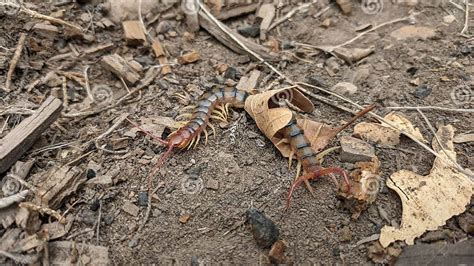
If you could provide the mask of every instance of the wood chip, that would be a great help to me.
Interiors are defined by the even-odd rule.
[[[180,216],[179,221],[180,223],[185,224],[188,222],[191,217],[191,215],[187,214]]]
[[[76,167],[64,166],[60,168],[47,174],[46,179],[42,185],[38,190],[36,197],[36,203],[39,205],[49,206],[50,209],[55,209],[59,208],[66,198],[76,192],[81,185],[86,181],[86,177],[80,169]]]
[[[251,92],[257,89],[258,85],[259,81],[260,83],[261,72],[257,70],[253,70],[249,76],[242,77],[237,85],[237,88],[241,90],[245,90],[246,91]]]
[[[178,63],[183,64],[193,63],[199,60],[200,58],[200,54],[196,51],[192,51],[190,52],[178,57]]]
[[[271,4],[263,4],[258,11],[257,17],[261,18],[262,20],[261,24],[260,25],[260,39],[262,40],[266,40],[266,34],[275,16],[275,13],[276,9],[274,5],[270,3]]]
[[[109,55],[103,57],[101,61],[101,65],[105,68],[113,73],[120,78],[122,78],[132,85],[136,83],[140,78],[140,74],[135,70],[133,68],[124,58],[117,54]]]
[[[2,173],[9,169],[33,144],[38,137],[58,118],[62,109],[62,102],[58,99],[50,95],[43,103],[33,115],[25,119],[6,136],[0,140],[0,173]]]
[[[145,43],[146,43],[146,37],[141,25],[139,21],[138,20],[134,20],[132,21],[123,21],[122,24],[124,32],[124,34],[127,45],[133,45],[131,46],[141,45]]]

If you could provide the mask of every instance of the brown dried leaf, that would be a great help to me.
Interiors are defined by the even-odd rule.
[[[277,135],[277,132],[284,127],[290,122],[293,115],[291,110],[285,107],[279,107],[278,103],[280,99],[286,99],[297,107],[306,112],[312,112],[314,109],[312,102],[296,89],[277,89],[250,96],[245,103],[245,109],[255,121],[259,129],[276,145],[281,141],[282,137]],[[281,144],[277,146],[283,156],[288,157],[290,152],[290,148],[288,144]]]
[[[436,134],[445,149],[443,152],[438,143],[434,139],[432,145],[434,150],[440,154],[440,157],[435,159],[430,175],[422,176],[404,169],[393,174],[387,183],[388,187],[397,192],[401,200],[403,209],[401,227],[397,228],[390,226],[386,226],[382,228],[379,240],[383,247],[387,247],[391,243],[398,240],[404,240],[410,245],[414,244],[414,239],[429,230],[435,230],[440,226],[444,225],[446,221],[453,216],[464,212],[466,207],[470,202],[473,192],[473,181],[465,174],[455,170],[454,164],[450,161],[449,157],[456,159],[456,154],[453,146],[454,128],[450,125],[441,127]]]
[[[342,184],[339,190],[338,197],[342,200],[345,207],[350,210],[353,219],[357,219],[361,214],[370,204],[374,202],[381,186],[380,172],[380,163],[377,157],[373,157],[372,162],[358,162],[355,164],[356,168],[350,174],[352,178],[350,178],[351,188],[349,192],[345,183]]]
[[[357,135],[366,140],[377,143],[392,146],[394,146],[400,143],[400,136],[401,132],[392,128],[388,125],[383,123],[381,124],[375,123],[361,122],[355,126],[354,130],[354,134]],[[427,142],[421,133],[419,129],[415,127],[408,119],[401,114],[396,112],[392,112],[383,117],[399,129],[410,134],[419,140],[423,142]]]

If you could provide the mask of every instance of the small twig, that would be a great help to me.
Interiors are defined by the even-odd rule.
[[[34,264],[37,259],[37,255],[18,255],[2,250],[0,250],[0,255],[8,258],[20,264]]]
[[[67,80],[65,76],[63,76],[62,79],[62,85],[63,101],[63,105],[64,109],[68,109],[69,107],[69,99],[67,89]]]
[[[469,2],[470,2],[469,0],[465,0],[465,17],[464,26],[460,34],[466,34],[469,28],[469,6],[470,6]]]
[[[63,25],[64,26],[74,29],[80,32],[83,32],[83,29],[81,27],[65,21],[61,19],[48,16],[29,9],[22,5],[20,11],[21,12],[25,13],[34,18],[41,19],[54,23]]]
[[[102,200],[99,200],[99,210],[97,222],[96,235],[96,245],[100,244],[99,243],[100,226],[101,219],[102,213]]]
[[[144,22],[142,15],[142,10],[141,12],[142,4],[142,0],[139,0],[138,7],[138,16],[140,24],[142,28],[142,30],[146,36],[148,42],[152,42],[153,39],[149,32],[146,28]]]
[[[20,58],[23,50],[26,39],[26,35],[25,33],[21,33],[13,58],[11,59],[11,63],[8,71],[6,80],[5,89],[8,93],[10,90],[11,82],[15,69]]]
[[[126,120],[129,115],[128,113],[123,113],[125,114],[120,115],[116,122],[105,132],[99,136],[95,139],[95,145],[97,149],[102,150],[109,153],[117,154],[121,154],[129,152],[127,150],[123,151],[114,151],[106,149],[100,146],[99,141],[106,137],[110,134],[125,120]]]
[[[434,106],[422,106],[410,107],[406,107],[402,106],[404,107],[385,107],[386,109],[395,110],[435,110],[451,112],[459,112],[474,113],[474,109],[459,109],[449,108]]]
[[[458,5],[460,4],[455,3],[451,0],[448,2],[450,3],[456,7],[457,8],[464,12],[465,11],[463,7],[462,9],[462,6]]]
[[[32,203],[30,202],[21,202],[19,205],[19,207],[24,208],[30,211],[42,213],[40,214],[46,214],[57,219],[59,223],[63,224],[63,225],[67,223],[66,219],[58,212],[49,208],[40,206]]]
[[[0,130],[0,136],[4,131],[5,129],[8,124],[8,122],[10,118],[10,116],[6,116],[8,117],[6,118],[2,127]]]
[[[458,169],[463,169],[457,162],[446,150],[438,136],[434,128],[427,117],[425,115],[420,109],[416,109],[423,118],[427,124],[429,128],[434,135],[434,137],[439,145],[441,149],[444,153],[454,164]],[[461,171],[468,176],[470,176],[468,172],[464,170],[465,171]]]
[[[88,74],[88,69],[89,71],[90,65],[89,67],[88,64],[84,70],[84,72],[85,86],[87,94],[91,101],[94,102],[95,100],[91,90],[90,85]]]
[[[267,31],[271,31],[271,30],[287,20],[297,13],[305,9],[318,2],[318,0],[313,0],[312,2],[301,4],[302,5],[296,7],[291,10],[284,16],[272,23],[269,27]],[[322,14],[328,10],[330,9],[331,5],[329,5],[323,9],[324,11],[319,12]]]
[[[29,193],[31,191],[27,190],[23,190],[18,193],[8,197],[0,198],[0,209],[7,207],[15,203],[23,201]]]
[[[89,232],[94,231],[94,228],[87,228],[83,230],[70,235],[65,239],[68,240],[69,240],[75,237]]]

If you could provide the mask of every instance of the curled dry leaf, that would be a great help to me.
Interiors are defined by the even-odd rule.
[[[380,167],[380,163],[377,157],[373,157],[372,161],[368,162],[358,162],[355,164],[356,168],[350,174],[352,178],[350,179],[351,187],[350,192],[347,188],[347,184],[342,183],[337,196],[343,201],[344,207],[350,210],[353,219],[357,219],[368,206],[375,201],[377,195],[381,188]]]
[[[386,124],[371,123],[367,122],[362,122],[356,125],[354,129],[354,134],[357,135],[366,140],[385,145],[394,146],[400,143],[400,136],[401,132],[399,130],[402,130],[410,134],[419,140],[426,143],[427,141],[423,136],[418,128],[417,128],[405,117],[401,114],[396,112],[392,112],[383,117],[388,121],[399,129],[398,131]]]
[[[404,240],[410,245],[414,244],[414,239],[429,230],[435,230],[440,226],[444,225],[448,219],[465,211],[466,205],[468,205],[472,196],[474,182],[467,175],[456,170],[450,158],[456,159],[456,154],[453,145],[454,128],[451,125],[440,127],[437,133],[438,138],[444,148],[444,152],[435,139],[433,141],[433,149],[440,154],[440,157],[435,159],[430,175],[422,176],[404,169],[393,174],[387,184],[387,186],[396,192],[399,196],[401,200],[403,209],[401,227],[397,228],[390,226],[386,226],[382,228],[379,241],[383,247],[387,247],[391,243],[398,240]]]
[[[279,130],[286,126],[293,116],[292,111],[285,107],[279,107],[278,102],[283,99],[286,99],[293,105],[305,112],[312,112],[314,109],[312,102],[296,89],[279,89],[265,92],[255,95],[249,96],[245,104],[245,109],[255,121],[260,130],[268,137],[281,153],[285,157],[289,157],[291,152],[291,148],[289,144],[282,141],[282,137],[279,133]],[[363,110],[354,118],[344,126],[334,128],[322,123],[303,118],[297,118],[298,125],[304,130],[304,134],[308,139],[316,152],[323,150],[333,138],[350,124],[357,118],[363,115],[367,112],[373,109],[373,105]]]

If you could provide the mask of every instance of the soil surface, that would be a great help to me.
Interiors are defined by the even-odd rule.
[[[99,237],[93,231],[77,235],[68,240],[108,247],[111,260],[114,264],[149,263],[243,263],[256,264],[263,261],[269,250],[258,247],[247,225],[243,224],[247,209],[257,208],[274,221],[288,246],[286,252],[289,263],[369,263],[368,248],[373,242],[356,245],[359,240],[380,232],[381,227],[388,224],[399,225],[402,211],[398,195],[383,185],[376,201],[355,221],[336,197],[338,191],[330,177],[311,182],[316,192],[314,197],[303,187],[296,191],[290,209],[284,210],[287,193],[296,172],[295,166],[288,170],[288,162],[258,128],[250,116],[242,109],[231,109],[229,123],[215,123],[217,134],[193,149],[174,152],[153,180],[156,191],[153,197],[151,213],[144,228],[136,235],[146,213],[147,176],[164,150],[157,142],[141,133],[128,137],[133,126],[125,121],[102,142],[108,150],[124,141],[123,153],[111,153],[95,149],[77,165],[85,170],[94,165],[96,176],[112,176],[112,184],[84,186],[58,210],[75,216],[72,228],[62,239],[93,226],[100,212],[101,218]],[[304,13],[299,13],[268,33],[284,49],[279,51],[280,62],[271,62],[292,80],[309,82],[316,77],[329,88],[341,81],[353,82],[359,89],[348,98],[362,105],[377,104],[377,114],[386,115],[390,106],[439,106],[449,108],[473,108],[473,40],[459,34],[463,26],[464,13],[451,4],[444,7],[403,6],[386,1],[382,11],[372,15],[364,13],[358,1],[354,1],[352,13],[345,16],[335,3],[324,15],[314,18],[319,9],[313,7]],[[209,84],[226,82],[222,75],[217,72],[215,66],[225,64],[234,67],[238,74],[234,81],[258,68],[265,78],[270,72],[264,65],[231,51],[203,30],[190,37],[184,19],[167,18],[172,32],[158,35],[171,60],[184,52],[196,50],[202,59],[192,64],[172,65],[172,72],[165,77],[160,75],[154,82],[126,103],[90,116],[72,118],[60,117],[21,159],[35,158],[36,162],[28,179],[40,186],[37,177],[80,156],[93,147],[93,141],[114,124],[114,119],[127,112],[131,120],[141,123],[147,119],[173,118],[186,106],[196,100]],[[34,110],[47,95],[62,95],[61,84],[41,84],[29,92],[24,88],[53,69],[83,73],[87,65],[91,87],[105,86],[112,89],[113,95],[107,95],[115,100],[126,94],[127,90],[121,81],[98,64],[103,54],[117,53],[126,58],[133,58],[147,68],[159,64],[148,46],[129,47],[125,43],[121,26],[104,29],[95,26],[83,18],[92,15],[94,23],[105,17],[98,3],[58,5],[32,0],[36,11],[48,15],[61,9],[67,9],[64,19],[88,29],[94,40],[89,42],[64,36],[62,31],[53,39],[43,38],[30,28],[39,21],[21,13],[16,16],[0,16],[0,54],[5,47],[10,59],[21,32],[28,32],[24,53],[14,74],[12,93],[0,92],[2,106],[18,105]],[[392,32],[409,25],[410,21],[389,24],[363,36],[345,47],[366,48],[374,45],[374,53],[351,65],[316,50],[303,49],[298,43],[317,45],[334,45],[342,43],[360,34],[356,29],[365,24],[378,25],[419,11],[412,24],[426,27],[428,37],[395,38]],[[381,174],[384,181],[397,170],[407,169],[422,175],[429,173],[435,157],[407,138],[403,137],[397,148],[375,145],[376,153],[381,163]],[[473,133],[473,113],[426,110],[425,114],[435,128],[451,123],[458,133]],[[351,118],[351,114],[312,99],[317,109],[306,117],[337,127]],[[97,55],[59,60],[49,60],[54,56],[69,52],[74,48],[82,51],[92,46],[108,42],[115,44],[111,51]],[[70,106],[65,112],[77,112],[87,97],[86,89],[69,79],[66,84]],[[458,224],[459,217],[453,217],[440,230],[452,232],[440,240],[452,243],[471,237]],[[474,169],[473,142],[454,145],[459,164],[466,169]],[[402,113],[430,140],[433,135],[423,118],[415,111],[402,109]],[[0,115],[0,125],[5,125],[0,137],[4,136],[27,115],[18,114]],[[255,24],[256,17],[252,14],[224,21],[232,29]],[[340,161],[337,150],[326,157],[323,164],[349,170],[355,166]],[[0,59],[0,85],[5,83],[9,63],[4,68]],[[340,134],[328,147],[339,146],[339,136],[352,134],[352,127]],[[348,108],[354,108],[333,97],[314,90],[316,94],[327,97]],[[460,88],[467,89],[468,97],[457,99],[456,92]],[[157,23],[167,19],[160,18],[150,28],[154,37]],[[281,10],[283,15],[297,5],[288,5]],[[457,19],[449,23],[443,18],[451,14]],[[333,73],[328,73],[327,66],[336,62]],[[103,107],[103,103],[92,103],[92,109]],[[474,212],[472,204],[462,216]],[[329,18],[329,27],[320,26]],[[185,95],[186,100],[180,99],[177,94]],[[277,87],[287,86],[278,82]]]

